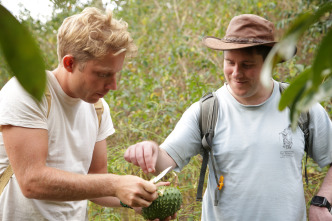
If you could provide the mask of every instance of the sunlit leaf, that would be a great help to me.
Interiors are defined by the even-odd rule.
[[[315,104],[315,103],[323,101],[327,99],[332,96],[332,78],[327,79],[327,80],[320,84],[318,91],[310,91],[297,105],[297,110],[300,111],[305,111],[309,110],[309,108]]]
[[[0,5],[0,29],[2,33],[0,35],[0,47],[2,48],[3,54],[10,68],[18,80],[28,93],[29,93],[37,99],[40,100],[44,92],[46,84],[46,79],[45,66],[38,46],[34,39],[29,32],[7,9]]]
[[[271,78],[273,69],[279,60],[281,60],[281,58],[279,58],[277,53],[278,47],[278,45],[275,45],[271,50],[264,62],[261,72],[261,80],[263,85],[267,87],[269,85]]]
[[[298,123],[298,118],[299,120],[300,115],[303,110],[299,110],[298,108],[298,104],[299,106],[301,100],[305,95],[307,93],[306,89],[306,85],[302,85],[302,86],[299,90],[297,94],[295,94],[295,96],[291,104],[289,104],[290,110],[290,119],[292,127],[292,128],[294,131]]]
[[[315,104],[322,101],[327,100],[332,96],[332,78],[329,78],[319,85],[318,90],[316,90],[313,86],[312,88],[311,80],[308,80],[306,86],[310,85],[310,87],[304,88],[297,95],[294,99],[291,105],[290,110],[290,117],[292,124],[292,128],[294,129],[296,127],[297,123],[299,117],[301,112],[304,112],[309,111],[310,108]],[[289,94],[288,94],[284,96],[291,95]],[[293,82],[291,86],[293,86]]]
[[[296,45],[298,36],[295,34],[293,35],[289,35],[287,38],[280,42],[275,45],[270,52],[264,62],[262,69],[261,76],[261,80],[263,84],[263,85],[267,86],[269,83],[272,75],[272,71],[275,66],[279,63],[284,60],[284,61],[290,59],[294,54],[296,49]]]

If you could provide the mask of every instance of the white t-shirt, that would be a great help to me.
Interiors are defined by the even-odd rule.
[[[51,105],[49,115],[47,118],[47,110],[48,106],[46,98],[44,96],[42,102],[38,102],[21,87],[16,78],[12,78],[2,89],[0,93],[0,125],[11,125],[30,128],[39,128],[48,130],[48,155],[46,161],[47,166],[57,168],[62,170],[80,174],[87,174],[91,163],[94,147],[96,142],[103,140],[115,132],[107,103],[103,99],[104,110],[100,127],[98,121],[96,112],[93,104],[86,103],[80,99],[69,97],[62,89],[52,72],[47,72],[48,82],[47,86],[51,95]],[[0,197],[0,219],[8,221],[9,220],[87,220],[87,201],[52,201],[29,199],[24,197],[20,189],[14,174],[5,188]],[[0,133],[0,173],[2,173],[8,165],[8,158],[3,144],[2,133]]]
[[[214,194],[217,187],[213,170],[209,169],[209,178],[207,188],[203,198],[202,213],[202,221],[209,221],[213,220],[238,221],[248,220],[263,221],[281,221],[306,221],[306,209],[302,178],[302,160],[304,153],[304,137],[300,127],[294,132],[290,129],[289,108],[281,112],[277,109],[280,97],[279,86],[275,80],[272,96],[260,105],[242,105],[231,95],[225,85],[215,92],[219,101],[219,113],[213,141],[213,149],[218,169],[217,173],[224,176],[224,186],[218,198],[219,202],[218,206],[214,206]],[[161,146],[176,161],[179,171],[188,163],[191,157],[201,153],[201,140],[199,128],[199,118],[200,108],[197,101],[185,112],[173,131]],[[309,151],[317,163],[322,167],[332,163],[332,126],[331,121],[321,105],[317,104],[310,111],[310,141],[313,149]],[[212,168],[210,161],[208,168]]]

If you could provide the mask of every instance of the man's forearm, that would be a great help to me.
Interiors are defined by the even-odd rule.
[[[332,171],[332,167],[330,164],[330,168],[329,168],[324,180],[317,194],[316,195],[322,196],[326,198],[331,204],[332,202]]]
[[[309,220],[312,221],[328,220],[332,220],[332,218],[331,214],[327,208],[311,205],[309,211]],[[332,200],[332,193],[331,189],[332,183],[332,167],[330,167],[328,171],[322,184],[320,189],[316,195],[319,196],[325,197],[331,204]]]
[[[156,175],[163,171],[165,169],[170,166],[172,166],[173,169],[177,166],[174,160],[170,157],[166,151],[160,148],[159,147],[158,157],[156,163],[156,171],[154,175]]]
[[[90,201],[104,207],[121,207],[120,200],[118,198],[114,197],[102,197],[98,198],[90,199]]]
[[[76,174],[48,167],[45,167],[33,175],[28,178],[22,178],[29,180],[20,186],[25,197],[46,200],[57,200],[61,201],[74,200],[79,200],[109,196],[115,196],[115,190],[120,176],[111,174],[90,174],[86,175]]]

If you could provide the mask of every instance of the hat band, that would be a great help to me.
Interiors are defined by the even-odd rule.
[[[230,37],[225,37],[220,40],[224,41],[226,43],[238,43],[242,44],[255,43],[261,44],[262,43],[271,43],[271,41],[261,40],[263,39],[247,38]]]

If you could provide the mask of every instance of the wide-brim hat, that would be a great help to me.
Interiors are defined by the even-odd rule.
[[[216,37],[211,36],[207,36],[203,38],[203,44],[208,47],[215,50],[230,50],[243,48],[261,45],[272,47],[278,42],[275,39],[275,27],[273,23],[259,16],[251,14],[241,14],[243,15],[236,16],[231,20],[226,31],[226,35],[221,39]]]

